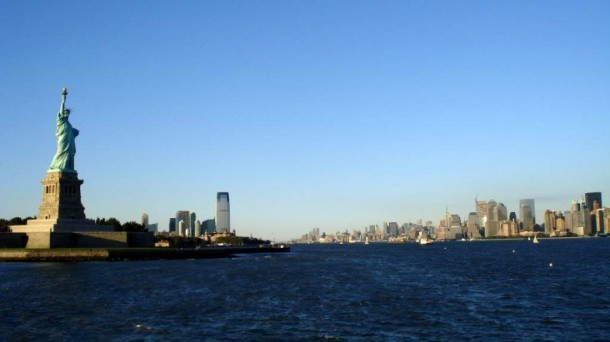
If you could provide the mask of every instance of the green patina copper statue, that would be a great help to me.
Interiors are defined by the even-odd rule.
[[[78,129],[73,128],[68,119],[70,114],[70,109],[65,108],[66,98],[68,93],[66,88],[63,88],[62,93],[62,100],[57,119],[57,128],[56,132],[57,140],[57,151],[50,165],[49,171],[76,172],[74,168],[74,157],[76,152],[75,139],[79,133]]]

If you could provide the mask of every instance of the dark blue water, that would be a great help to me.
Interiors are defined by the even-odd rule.
[[[113,341],[182,340],[186,338],[201,340],[335,340],[358,341],[383,340],[587,340],[610,338],[610,304],[608,286],[610,279],[610,239],[574,239],[570,240],[543,240],[537,245],[524,241],[464,242],[439,243],[425,247],[409,244],[333,245],[297,245],[289,255],[254,255],[231,259],[122,262],[58,263],[0,263],[0,340],[96,340]]]

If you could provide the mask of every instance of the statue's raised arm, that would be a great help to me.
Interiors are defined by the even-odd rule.
[[[65,116],[65,105],[68,92],[67,93],[67,88],[63,88],[62,91],[62,100],[60,105],[60,109],[58,114],[63,116],[64,114]]]

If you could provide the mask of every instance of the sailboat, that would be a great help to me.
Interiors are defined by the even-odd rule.
[[[365,239],[365,245],[368,245],[369,243],[369,236],[367,235]]]
[[[534,237],[533,242],[534,243],[536,244],[540,242],[538,241],[537,237],[537,233]]]

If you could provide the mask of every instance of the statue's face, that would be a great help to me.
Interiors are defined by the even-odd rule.
[[[65,109],[64,111],[64,115],[69,116],[70,114],[70,110],[69,109]]]

